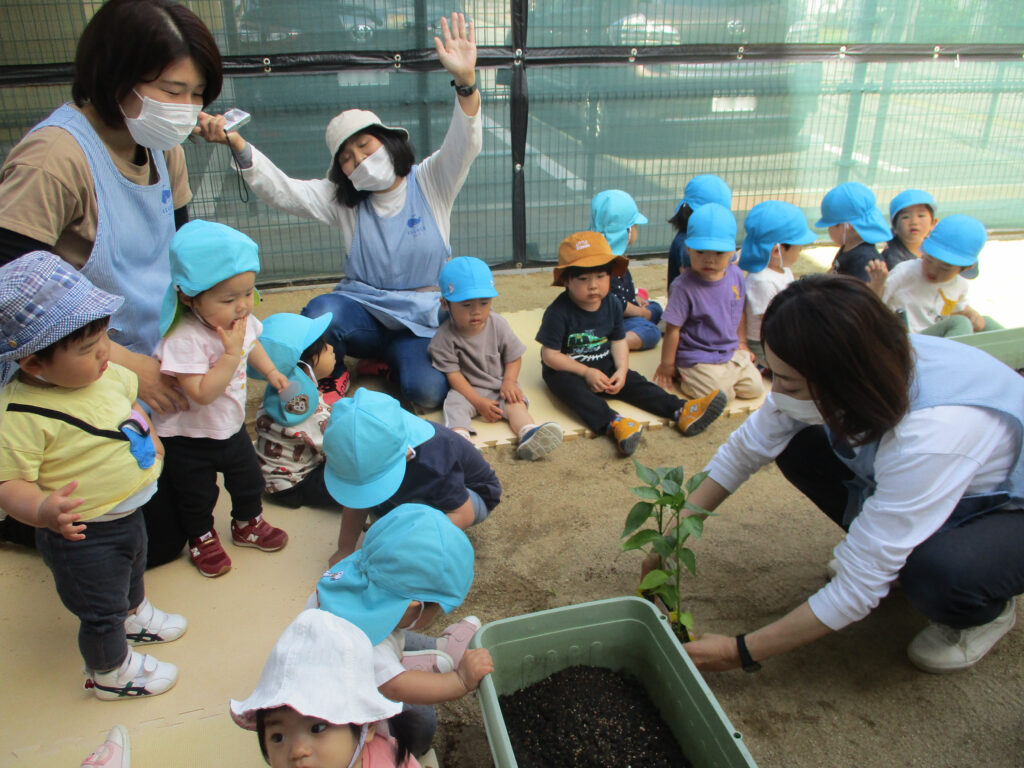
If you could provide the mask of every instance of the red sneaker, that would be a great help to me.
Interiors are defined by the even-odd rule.
[[[319,380],[318,385],[318,389],[322,393],[325,404],[333,406],[333,404],[346,395],[350,384],[350,376],[347,370],[336,377],[327,377]]]
[[[356,372],[360,377],[365,376],[381,376],[390,382],[391,376],[391,369],[388,363],[379,359],[366,358],[359,361],[356,368]]]
[[[288,536],[286,532],[269,524],[260,514],[250,520],[243,526],[239,526],[236,521],[231,522],[232,542],[237,546],[252,547],[267,552],[279,551],[288,543]]]
[[[215,530],[211,530],[199,537],[189,541],[191,559],[201,574],[207,577],[219,577],[231,569],[231,561],[222,546]]]

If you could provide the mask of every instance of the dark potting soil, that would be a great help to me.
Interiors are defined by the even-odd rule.
[[[674,737],[638,680],[630,675],[598,667],[573,666],[512,694],[500,696],[499,702],[519,768],[691,768]]]

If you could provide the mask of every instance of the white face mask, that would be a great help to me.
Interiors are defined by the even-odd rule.
[[[772,392],[771,397],[779,410],[796,420],[811,425],[823,424],[824,420],[817,408],[815,400],[804,400],[778,393]]]
[[[367,157],[356,167],[348,177],[354,188],[360,191],[383,191],[389,189],[395,182],[396,176],[392,161],[385,147],[381,146],[378,150]]]
[[[133,93],[142,100],[142,107],[138,117],[132,118],[125,115],[125,122],[130,134],[136,143],[155,151],[166,151],[180,144],[190,135],[197,122],[201,107],[189,104],[177,104],[158,101],[139,94],[133,89]]]

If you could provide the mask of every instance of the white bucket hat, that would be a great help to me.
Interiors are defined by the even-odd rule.
[[[304,610],[282,633],[266,662],[255,690],[244,702],[230,701],[230,713],[237,725],[249,730],[256,730],[256,711],[288,706],[305,716],[319,718],[336,725],[372,723],[390,718],[402,711],[402,704],[391,701],[379,693],[374,679],[373,651],[368,637],[349,621],[319,609]]]
[[[378,126],[386,130],[400,134],[402,138],[408,140],[409,134],[405,128],[385,125],[375,113],[367,110],[355,109],[350,109],[339,114],[330,121],[326,130],[325,138],[330,155],[329,172],[334,159],[342,145],[347,139],[359,132],[373,126]]]

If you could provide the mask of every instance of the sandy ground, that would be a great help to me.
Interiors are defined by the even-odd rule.
[[[896,591],[868,619],[787,656],[769,661],[761,673],[708,674],[708,683],[760,766],[803,768],[822,766],[1024,766],[1024,631],[1012,631],[974,670],[951,676],[931,676],[916,671],[906,659],[905,646],[925,622]],[[489,520],[469,532],[477,553],[476,581],[458,616],[473,613],[487,621],[541,609],[634,593],[639,571],[639,555],[619,551],[617,534],[633,501],[629,489],[637,484],[631,462],[618,457],[610,440],[599,438],[569,441],[549,458],[533,465],[516,460],[509,446],[484,449],[505,487],[502,503]],[[731,634],[754,629],[785,614],[826,582],[826,563],[842,532],[788,485],[773,465],[756,475],[708,521],[705,538],[695,544],[699,578],[689,580],[689,604],[700,630]],[[441,725],[436,744],[445,768],[476,768],[492,764],[476,699],[468,697],[440,708]],[[674,429],[651,430],[635,456],[652,467],[682,465],[689,474],[700,470],[741,419],[721,420],[699,437],[684,440]],[[507,312],[547,305],[559,289],[550,287],[549,272],[497,276],[496,311]],[[267,294],[262,312],[295,310],[317,291]],[[637,284],[658,295],[664,292],[664,263],[632,268]],[[820,270],[821,256],[800,262],[797,273]]]

